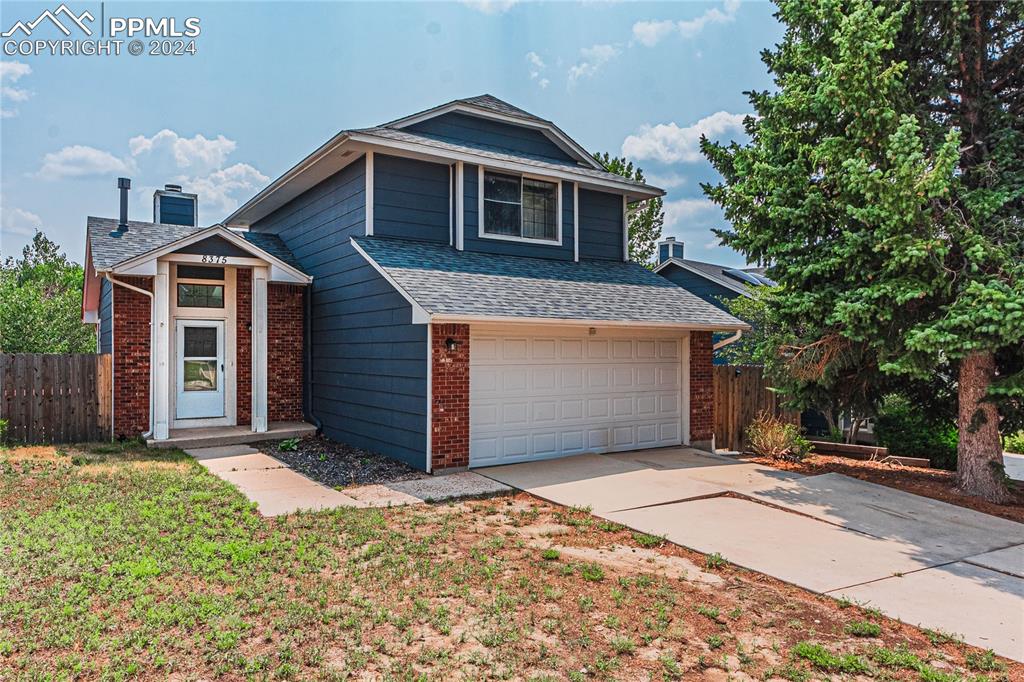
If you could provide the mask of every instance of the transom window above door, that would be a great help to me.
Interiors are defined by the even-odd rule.
[[[482,220],[484,236],[553,242],[559,242],[558,225],[558,183],[503,173],[484,171],[483,175]]]
[[[177,265],[177,305],[181,307],[204,308],[224,308],[224,283],[225,273],[224,268],[187,265]]]

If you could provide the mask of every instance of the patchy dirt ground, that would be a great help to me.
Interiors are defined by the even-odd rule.
[[[809,475],[823,474],[833,472],[890,487],[1008,519],[1024,523],[1024,487],[1019,483],[1013,483],[1017,497],[1017,503],[1009,505],[993,504],[958,492],[955,487],[955,473],[948,471],[853,459],[835,456],[812,455],[799,462],[776,460],[771,458],[750,456],[743,459],[768,466]]]
[[[290,467],[325,485],[339,489],[346,487],[386,483],[422,478],[425,474],[399,461],[386,457],[381,454],[353,447],[318,436],[298,440],[293,449],[286,449],[281,445],[290,441],[268,441],[257,443],[253,447],[284,462]]]
[[[955,641],[954,637],[901,624],[871,610],[822,597],[597,518],[582,510],[560,508],[523,495],[451,504],[388,509],[346,509],[265,519],[234,489],[179,453],[83,449],[0,452],[0,595],[0,679],[236,679],[793,680],[857,679],[954,681],[1024,679],[1024,667]]]

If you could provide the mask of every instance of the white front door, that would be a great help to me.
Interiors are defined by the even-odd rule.
[[[176,321],[177,376],[176,419],[215,418],[225,416],[224,357],[224,322],[209,320],[180,320]]]
[[[682,439],[681,344],[677,337],[598,329],[594,336],[585,332],[554,333],[476,332],[470,332],[470,466],[485,466],[589,452],[602,453],[681,444]]]

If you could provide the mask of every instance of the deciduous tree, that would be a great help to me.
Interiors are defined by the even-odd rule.
[[[631,260],[647,267],[653,267],[657,243],[661,238],[664,220],[663,201],[660,197],[643,201],[631,207],[629,214],[629,255]],[[644,182],[645,178],[642,170],[624,158],[612,157],[607,152],[593,155],[608,171],[636,181]]]

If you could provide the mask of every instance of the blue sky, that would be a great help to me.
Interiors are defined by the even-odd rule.
[[[200,18],[202,31],[195,41],[197,54],[174,56],[3,56],[0,68],[0,253],[15,256],[38,226],[81,262],[86,215],[117,216],[116,176],[133,178],[132,218],[152,219],[152,190],[172,181],[200,194],[200,223],[212,224],[340,130],[380,123],[454,99],[488,92],[556,123],[589,150],[626,154],[646,170],[650,180],[666,188],[666,233],[685,241],[688,257],[741,265],[743,257],[716,244],[710,228],[724,225],[720,212],[704,198],[698,184],[716,176],[695,146],[701,131],[721,140],[743,139],[739,121],[751,110],[743,91],[771,87],[758,53],[782,37],[770,4],[763,2],[616,2],[597,0],[550,3],[493,0],[478,2],[361,3],[209,2],[145,3],[105,2],[105,16]],[[60,4],[5,2],[0,5],[2,32]],[[99,26],[100,3],[67,1],[73,13],[92,12]],[[40,26],[33,37],[62,38],[55,28]]]

